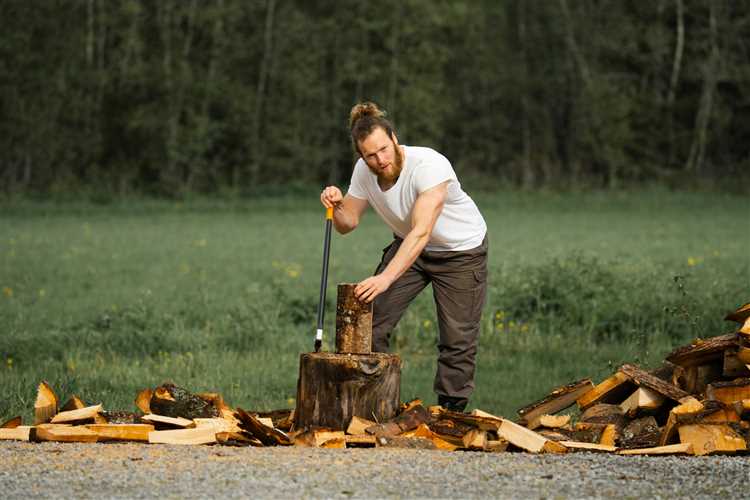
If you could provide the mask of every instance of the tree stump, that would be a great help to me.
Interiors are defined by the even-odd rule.
[[[400,402],[400,373],[401,361],[398,355],[382,353],[374,353],[365,355],[330,353],[319,352],[301,354],[295,416],[295,428],[300,429],[324,427],[336,430],[345,430],[354,416],[382,422],[392,418],[397,414]]]
[[[338,284],[337,295],[336,322],[336,352],[343,353],[370,354],[372,341],[372,322],[373,304],[364,302],[356,298],[354,291],[356,284],[345,284]]]

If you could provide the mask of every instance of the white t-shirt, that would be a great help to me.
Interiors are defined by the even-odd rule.
[[[355,165],[348,193],[352,196],[367,201],[397,236],[404,238],[411,229],[411,211],[419,194],[445,181],[449,181],[443,209],[437,220],[425,249],[429,251],[457,251],[473,249],[481,245],[486,233],[486,224],[474,201],[464,192],[450,163],[445,157],[433,149],[422,147],[404,146],[405,160],[401,174],[394,185],[386,191],[382,191],[378,184],[376,175],[372,173],[361,157]]]

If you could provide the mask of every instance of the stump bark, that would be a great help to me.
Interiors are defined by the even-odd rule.
[[[374,353],[365,355],[330,353],[305,353],[301,355],[295,415],[295,428],[300,429],[324,427],[336,430],[345,430],[354,416],[381,422],[393,418],[398,412],[400,401],[400,373],[401,361],[398,355],[382,353]]]
[[[336,352],[343,353],[370,354],[372,341],[372,320],[373,304],[361,301],[354,295],[355,284],[338,284],[337,294],[336,323]]]

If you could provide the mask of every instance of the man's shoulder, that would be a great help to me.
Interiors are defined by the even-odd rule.
[[[429,147],[419,146],[406,146],[407,158],[410,154],[417,162],[429,162],[434,161],[451,163],[446,157],[437,151]]]

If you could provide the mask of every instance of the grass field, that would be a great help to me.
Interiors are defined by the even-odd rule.
[[[307,195],[239,201],[198,200],[185,203],[147,201],[102,206],[70,203],[16,202],[0,208],[0,419],[18,414],[30,417],[38,381],[46,378],[63,398],[73,393],[111,409],[130,409],[137,390],[169,380],[195,391],[221,391],[230,404],[258,410],[293,406],[299,353],[312,349],[322,250],[323,214],[314,189]],[[723,334],[732,327],[721,319],[726,312],[750,300],[750,234],[747,230],[750,202],[742,197],[657,191],[635,193],[546,194],[502,193],[476,195],[490,229],[490,291],[482,327],[475,394],[470,405],[511,417],[517,408],[546,394],[553,387],[588,375],[598,381],[624,361],[656,366],[668,351],[697,337]],[[394,348],[403,356],[402,399],[419,397],[432,404],[436,327],[430,291],[425,291],[407,312],[395,333]],[[333,239],[325,340],[332,340],[336,283],[356,281],[370,275],[391,236],[373,213],[368,213],[357,232]]]

